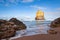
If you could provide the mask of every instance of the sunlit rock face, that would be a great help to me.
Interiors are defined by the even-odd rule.
[[[40,10],[38,10],[36,14],[35,20],[44,20],[44,12],[43,12]]]

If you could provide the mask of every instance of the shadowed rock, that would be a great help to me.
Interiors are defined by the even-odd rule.
[[[17,30],[21,30],[26,29],[26,27],[24,23],[20,21],[15,18],[10,19],[9,21],[3,20],[1,18],[0,23],[0,39],[6,38],[4,39],[11,37],[15,35]]]
[[[0,27],[1,25],[2,24],[7,22],[8,21],[1,19],[0,20]]]
[[[10,22],[14,22],[15,26],[17,26],[16,29],[19,30],[26,29],[26,27],[24,23],[20,21],[15,18],[12,18],[8,21]]]
[[[8,38],[14,36],[16,32],[15,29],[14,29],[7,25],[4,25],[0,26],[0,39],[4,38]]]
[[[3,20],[1,20],[0,24],[1,22],[0,27],[0,39],[7,38],[14,36],[16,34],[16,30],[14,28],[12,24],[13,24],[15,23],[11,22],[6,21],[6,22]]]
[[[60,25],[60,17],[58,18],[51,22],[50,28],[51,27],[59,27]]]

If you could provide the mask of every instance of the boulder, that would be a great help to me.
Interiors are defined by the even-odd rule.
[[[7,22],[8,21],[1,19],[0,20],[0,27],[1,25],[2,24]]]
[[[10,19],[9,21],[3,20],[1,18],[0,23],[0,39],[5,39],[11,37],[15,35],[17,30],[21,30],[26,29],[26,27],[24,23],[20,21],[15,18]]]
[[[15,25],[13,26],[18,26],[14,29],[21,30],[26,29],[26,25],[22,22],[15,18],[12,18],[8,21],[10,22],[14,22]]]
[[[52,28],[56,27],[59,27],[60,25],[60,18],[59,18],[55,19],[55,20],[51,22],[50,27],[54,27]]]
[[[15,29],[8,27],[3,26],[1,27],[0,25],[0,39],[8,38],[14,36],[16,32]]]
[[[0,20],[0,39],[7,38],[14,36],[16,32],[15,29],[14,29],[12,24],[13,24],[15,23],[4,20]]]
[[[57,34],[57,31],[51,29],[47,31],[49,32],[47,33],[52,34]]]

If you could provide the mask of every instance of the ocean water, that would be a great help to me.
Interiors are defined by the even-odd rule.
[[[52,22],[50,21],[23,21],[23,23],[28,27],[24,30],[21,30],[17,31],[15,36],[10,38],[10,40],[13,39],[25,36],[30,36],[40,34],[48,34],[47,31],[48,30],[50,29],[49,24]]]

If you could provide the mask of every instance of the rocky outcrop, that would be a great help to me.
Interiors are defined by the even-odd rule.
[[[0,20],[0,39],[7,38],[11,37],[15,35],[17,30],[21,30],[26,29],[26,27],[24,23],[20,21],[15,18],[13,18],[8,21],[4,20]]]
[[[8,38],[14,36],[16,32],[14,28],[13,30],[12,26],[11,28],[10,25],[5,24],[1,24],[0,29],[0,39],[4,38]]]
[[[36,14],[35,20],[45,20],[44,16],[44,12],[40,10],[38,10]]]
[[[2,24],[7,22],[8,21],[1,19],[0,20],[0,27],[1,25]]]
[[[58,18],[51,22],[50,28],[51,27],[59,27],[60,25],[60,17]]]
[[[8,21],[10,22],[14,22],[15,26],[17,26],[16,29],[19,30],[26,29],[26,25],[22,22],[16,19],[17,18],[13,18]]]

